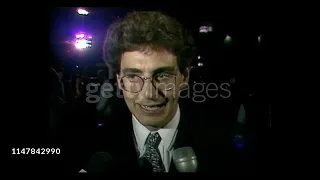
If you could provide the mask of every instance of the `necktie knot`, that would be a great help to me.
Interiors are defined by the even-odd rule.
[[[150,133],[147,138],[146,143],[146,145],[150,146],[154,148],[158,148],[159,145],[161,141],[161,137],[158,132],[154,133]]]

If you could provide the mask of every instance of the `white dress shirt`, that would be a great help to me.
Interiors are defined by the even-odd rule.
[[[162,158],[162,161],[165,167],[167,173],[168,172],[169,172],[172,156],[173,148],[173,144],[174,144],[177,132],[177,128],[180,120],[180,112],[179,105],[176,112],[176,113],[172,120],[164,127],[160,129],[157,131],[152,132],[149,130],[138,121],[134,115],[132,115],[133,130],[134,132],[136,143],[136,147],[139,152],[139,156],[141,157],[144,153],[145,149],[145,143],[148,136],[150,132],[153,133],[158,132],[162,139],[158,147]]]

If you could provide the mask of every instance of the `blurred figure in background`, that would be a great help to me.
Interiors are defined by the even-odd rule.
[[[50,95],[49,99],[50,103],[50,136],[52,137],[55,135],[56,123],[55,124],[57,117],[57,106],[58,102],[57,98],[59,91],[59,79],[57,73],[53,67],[50,67],[50,86],[49,84],[50,90],[49,89]]]
[[[72,76],[72,78],[69,89],[68,97],[68,104],[67,127],[73,127],[75,123],[78,126],[82,126],[82,123],[80,123],[83,115],[83,113],[82,113],[85,108],[85,102],[86,104],[85,97],[85,87],[79,74]]]
[[[60,131],[62,126],[63,121],[63,117],[66,111],[66,97],[63,79],[63,69],[55,67],[59,70],[56,70],[53,65],[50,70],[51,82],[49,88],[50,86],[50,134],[51,138],[56,138],[57,134],[59,134]]]
[[[84,84],[81,80],[81,79],[80,75],[76,74],[78,75],[73,76],[71,81],[69,94],[68,96],[70,97],[70,102],[74,103],[75,102],[79,102],[79,100],[81,100],[85,93],[85,89]]]
[[[64,79],[64,73],[62,68],[61,68],[56,71],[57,73],[57,74],[59,81],[59,93],[58,97],[61,101],[61,104],[65,104],[66,102],[66,91]]]
[[[98,77],[100,85],[100,88],[104,82],[104,81],[108,79],[107,77],[107,73],[106,70],[102,69],[98,71]]]
[[[96,110],[98,113],[98,115],[105,116],[110,115],[113,109],[118,108],[118,103],[122,101],[121,100],[119,101],[117,97],[120,95],[121,97],[121,91],[118,89],[117,80],[115,77],[110,76],[109,72],[111,71],[112,73],[112,67],[107,66],[105,69],[98,71],[98,75],[100,83],[99,96],[99,100],[96,105]],[[119,93],[118,95],[116,94]]]

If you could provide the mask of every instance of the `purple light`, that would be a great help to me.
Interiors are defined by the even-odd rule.
[[[92,39],[92,36],[88,36],[89,39]]]
[[[76,38],[84,38],[85,36],[85,34],[81,33],[77,34],[76,33]]]

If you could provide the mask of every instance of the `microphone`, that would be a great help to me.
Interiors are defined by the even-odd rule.
[[[180,147],[182,148],[175,149],[173,152],[173,161],[176,168],[179,172],[196,172],[197,170],[198,165],[197,158],[194,151],[192,147]]]
[[[88,166],[88,173],[102,173],[109,172],[111,169],[112,156],[107,152],[99,152],[93,155],[92,155],[90,159],[87,168]]]

